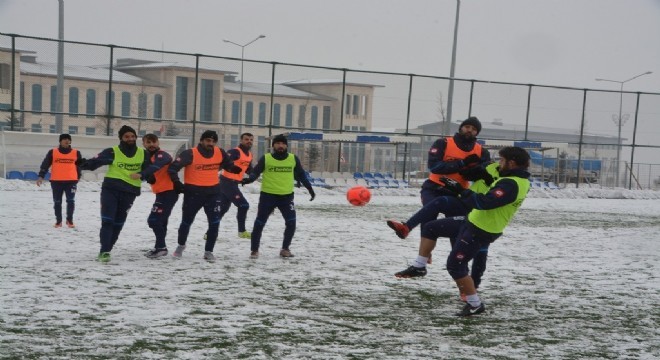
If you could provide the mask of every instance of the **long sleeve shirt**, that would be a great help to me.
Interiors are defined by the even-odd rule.
[[[42,162],[38,176],[41,178],[45,178],[45,176],[49,169],[52,165],[53,161],[53,149],[50,149]],[[59,145],[58,150],[63,154],[68,154],[74,149],[70,147],[65,148]],[[80,151],[76,150],[77,154],[77,162],[82,159]],[[78,179],[80,179],[81,174],[81,170],[79,166],[77,166]]]

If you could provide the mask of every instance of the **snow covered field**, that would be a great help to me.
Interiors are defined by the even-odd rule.
[[[147,191],[137,199],[108,265],[97,263],[100,183],[81,181],[77,196],[76,229],[54,229],[50,187],[38,188],[29,182],[0,180],[0,358],[126,358],[157,359],[248,358],[395,359],[429,358],[446,359],[660,359],[660,193],[648,191],[569,189],[557,191],[534,190],[503,237],[491,246],[488,268],[480,290],[487,309],[483,315],[462,320],[453,314],[461,308],[453,282],[443,267],[449,247],[447,240],[440,240],[428,275],[421,279],[395,279],[393,273],[406,267],[417,253],[418,229],[406,240],[399,240],[385,224],[386,219],[404,219],[419,208],[418,190],[375,191],[371,204],[363,208],[349,207],[341,190],[318,190],[316,200],[310,203],[305,190],[297,190],[298,228],[291,250],[297,257],[285,260],[278,258],[283,222],[278,212],[271,217],[264,232],[260,259],[249,260],[249,240],[236,238],[235,208],[223,220],[215,253],[219,260],[211,265],[202,259],[206,220],[201,212],[193,225],[184,258],[145,259],[143,252],[153,247],[153,234],[145,222],[154,197]],[[252,228],[258,195],[258,183],[244,188],[252,205],[248,217],[248,229]],[[169,249],[175,249],[181,199],[170,221]]]

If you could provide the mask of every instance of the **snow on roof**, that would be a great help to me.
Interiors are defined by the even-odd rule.
[[[318,100],[328,100],[326,101],[335,100],[333,98],[300,90],[280,84],[275,84],[273,88],[274,90],[274,95],[279,96],[306,98]],[[270,95],[271,91],[271,84],[267,83],[245,82],[242,89],[243,93]],[[241,82],[224,82],[224,87],[225,91],[230,92],[240,93],[241,89]]]
[[[64,65],[64,74],[65,78],[75,78],[102,81],[109,81],[109,72],[107,68],[96,67],[77,65]],[[21,73],[28,74],[46,76],[57,76],[57,63],[41,63],[21,62]],[[118,71],[113,70],[112,74],[113,80],[117,82],[136,83],[141,84],[145,82],[145,80],[141,78]]]

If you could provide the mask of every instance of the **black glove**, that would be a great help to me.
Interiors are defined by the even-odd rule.
[[[459,195],[465,190],[462,185],[455,180],[445,177],[441,177],[440,180],[441,181],[445,184],[444,188],[458,195]]]
[[[185,189],[185,188],[184,184],[180,181],[176,181],[172,184],[174,184],[174,189],[178,195],[179,194],[184,193]]]
[[[481,157],[475,154],[471,154],[461,161],[463,162],[463,166],[468,167],[477,164],[481,162]]]
[[[156,183],[156,179],[154,175],[153,174],[149,176],[146,180],[147,183],[150,184],[154,184]]]
[[[476,167],[467,168],[459,170],[459,174],[469,181],[473,181],[483,180],[487,185],[491,185],[494,180],[491,174],[484,168],[480,166],[474,166]]]
[[[313,201],[315,198],[315,194],[314,190],[310,188],[309,190],[308,188],[310,196],[310,201]]]
[[[237,174],[241,173],[242,169],[242,168],[236,165],[232,165],[229,169],[224,169],[227,171],[231,173]]]
[[[85,158],[81,158],[76,160],[75,165],[81,167],[85,165],[87,161]]]
[[[241,185],[243,186],[251,183],[255,180],[251,180],[250,178],[244,178],[241,181]]]

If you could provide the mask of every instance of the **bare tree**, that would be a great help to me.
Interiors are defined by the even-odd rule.
[[[437,113],[437,117],[439,121],[440,129],[440,133],[444,135],[448,135],[449,133],[449,127],[447,123],[445,103],[443,98],[443,94],[440,90],[437,98],[438,104]]]

